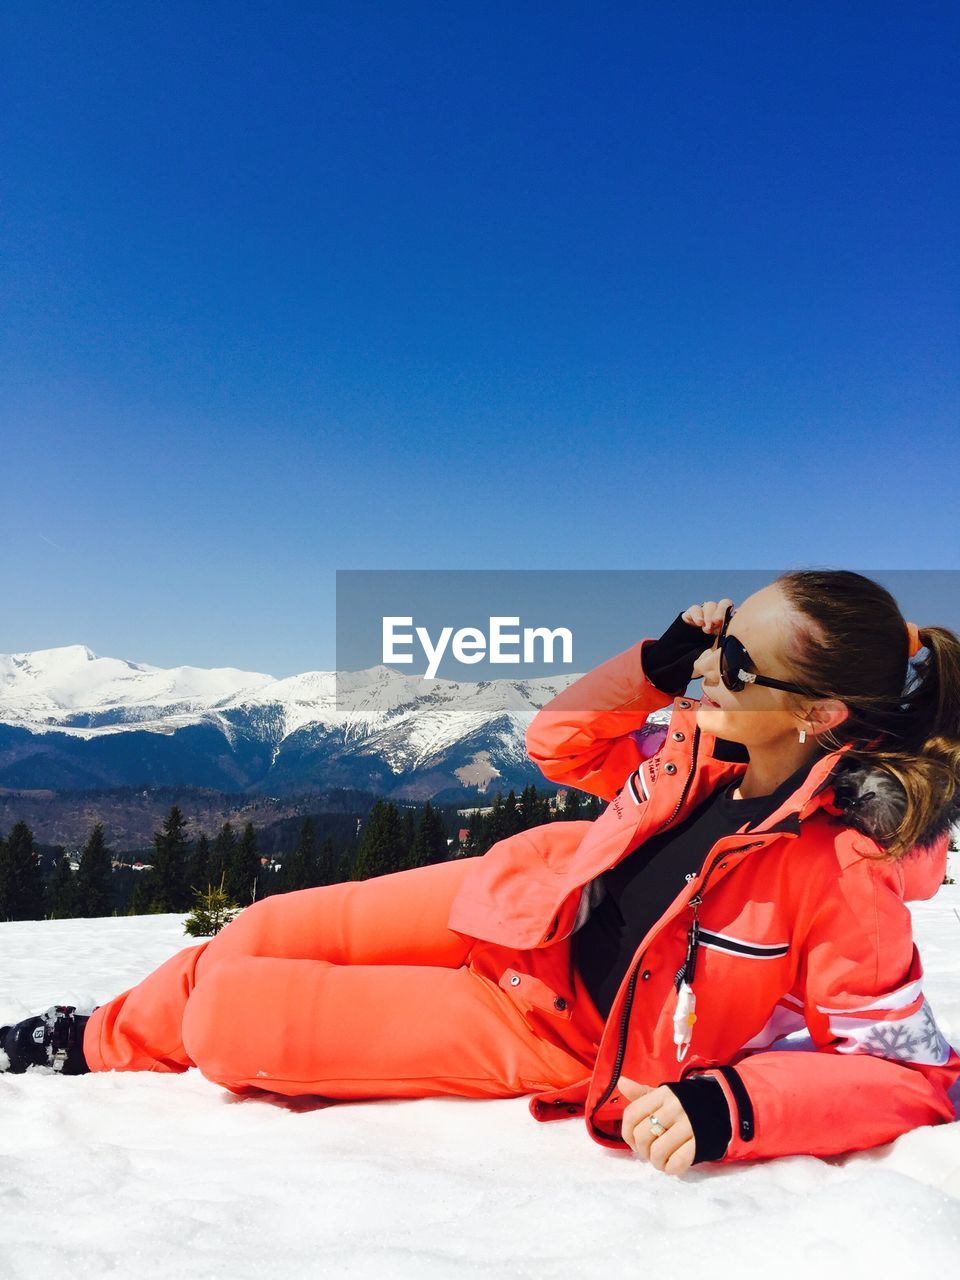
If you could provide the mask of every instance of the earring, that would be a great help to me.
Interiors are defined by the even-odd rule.
[[[806,735],[806,731],[802,728],[799,732],[799,741],[801,744],[805,743]]]

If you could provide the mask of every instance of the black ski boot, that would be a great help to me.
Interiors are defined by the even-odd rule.
[[[43,1014],[29,1018],[14,1025],[0,1027],[0,1072],[23,1073],[28,1067],[38,1065],[47,1066],[64,1075],[82,1074],[90,1071],[82,1052],[83,1033],[89,1015],[77,1015],[73,1005],[57,1005],[50,1008]]]

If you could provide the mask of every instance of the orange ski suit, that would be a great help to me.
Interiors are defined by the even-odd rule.
[[[259,1089],[290,1095],[310,1094],[337,1099],[454,1095],[478,1097],[522,1095],[578,1080],[593,1062],[604,1022],[569,967],[567,947],[528,954],[461,936],[446,926],[451,904],[478,857],[463,859],[273,896],[250,905],[210,940],[181,949],[139,983],[93,1011],[85,1028],[83,1050],[91,1070],[183,1071],[194,1065],[208,1078],[239,1094]]]
[[[705,1072],[717,1078],[730,1109],[733,1132],[724,1161],[806,1152],[824,1155],[878,1145],[913,1127],[954,1119],[947,1090],[960,1076],[960,1055],[944,1040],[922,991],[922,969],[904,899],[932,896],[944,875],[947,835],[893,863],[876,861],[877,843],[840,821],[828,775],[846,748],[819,758],[792,796],[754,830],[723,837],[706,851],[701,868],[643,939],[605,1020],[598,1013],[571,963],[571,936],[590,914],[593,882],[647,837],[673,824],[748,767],[714,755],[715,738],[698,727],[694,699],[676,697],[659,752],[648,757],[634,732],[670,698],[647,680],[639,660],[646,638],[581,677],[546,704],[527,728],[527,751],[547,777],[610,801],[596,822],[555,822],[501,840],[484,855],[265,899],[247,908],[211,941],[183,949],[136,986],[94,1011],[85,1029],[84,1052],[91,1069],[185,1070],[189,1065],[236,1093],[256,1088],[337,1098],[533,1095],[529,1109],[540,1120],[585,1114],[589,1135],[604,1146],[625,1147],[619,1125],[626,1102],[615,1090],[619,1074],[654,1084]],[[695,896],[703,932],[696,971],[697,1017],[688,1054],[678,1063],[673,1037],[674,978],[684,958]]]

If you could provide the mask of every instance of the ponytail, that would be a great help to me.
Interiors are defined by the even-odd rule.
[[[817,735],[822,745],[830,751],[851,743],[844,755],[844,767],[869,769],[875,799],[874,811],[883,814],[882,830],[874,835],[889,860],[899,859],[913,847],[930,845],[960,818],[960,636],[943,626],[920,627],[917,633],[921,647],[916,657],[911,659],[910,628],[890,592],[866,576],[841,570],[800,570],[788,572],[775,579],[801,619],[787,657],[799,682],[813,689],[829,690],[849,708],[849,716],[838,725]]]

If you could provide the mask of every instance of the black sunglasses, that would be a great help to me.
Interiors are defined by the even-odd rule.
[[[712,647],[720,649],[720,676],[725,687],[732,692],[742,691],[747,683],[760,685],[814,697],[828,696],[796,684],[761,675],[748,669],[754,665],[747,651],[738,638],[727,634],[727,628],[735,607],[731,604],[726,610],[721,628]]]

